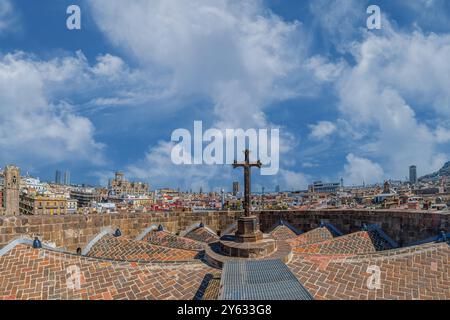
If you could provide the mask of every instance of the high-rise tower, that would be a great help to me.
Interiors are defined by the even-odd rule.
[[[69,184],[70,186],[70,171],[66,171],[68,170],[64,171],[63,179],[64,185],[68,186]]]
[[[61,172],[60,170],[56,170],[55,175],[55,184],[56,184],[60,185],[61,183]]]
[[[413,165],[409,167],[409,177],[410,183],[414,185],[417,184],[417,167],[414,165]]]
[[[233,182],[233,196],[237,196],[237,195],[239,192],[239,182]]]

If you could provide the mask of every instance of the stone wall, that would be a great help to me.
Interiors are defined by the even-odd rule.
[[[322,211],[265,211],[259,214],[261,229],[265,231],[269,230],[273,225],[282,219],[302,231],[307,231],[315,228],[319,226],[321,221],[327,222],[332,224],[341,231],[346,234],[361,230],[363,224],[376,224],[380,227],[394,240],[401,246],[405,245],[437,235],[442,231],[450,232],[450,214],[422,211],[419,212],[392,210],[324,210]]]
[[[119,213],[95,215],[39,216],[6,216],[0,217],[0,248],[19,236],[39,236],[42,240],[52,243],[59,247],[75,252],[77,248],[82,248],[97,234],[107,227],[119,228],[124,236],[135,237],[147,227],[162,224],[170,231],[177,232],[184,230],[194,223],[202,222],[209,227],[217,231],[223,231],[236,220],[240,212],[213,212],[195,213]],[[302,231],[308,231],[318,226],[322,220],[333,224],[344,233],[349,233],[361,230],[363,224],[377,224],[390,236],[401,245],[407,244],[436,235],[442,230],[450,232],[450,214],[422,212],[351,210],[334,210],[332,211],[266,211],[256,214],[259,216],[262,230],[267,231],[281,219],[285,220]]]
[[[6,216],[0,217],[0,249],[11,241],[22,236],[28,236],[30,237],[39,236],[43,241],[55,244],[58,247],[75,252],[77,248],[82,248],[93,238],[105,228],[109,227],[114,228],[119,228],[124,236],[135,237],[146,228],[150,226],[162,224],[168,230],[172,232],[178,232],[184,230],[194,223],[202,222],[214,230],[219,231],[224,229],[235,220],[236,212],[207,212],[203,213],[122,213],[87,215],[45,216]]]

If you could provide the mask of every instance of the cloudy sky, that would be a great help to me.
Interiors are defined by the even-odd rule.
[[[277,175],[264,177],[254,173],[253,188],[271,190],[277,185],[286,190],[302,189],[314,180],[337,181],[342,177],[347,185],[381,182],[385,179],[405,179],[410,164],[418,165],[419,175],[427,174],[441,167],[450,157],[450,2],[445,0],[390,0],[370,2],[363,0],[265,0],[245,1],[223,0],[58,0],[0,0],[0,166],[13,163],[43,180],[53,179],[55,169],[70,170],[75,183],[105,184],[115,170],[124,170],[129,178],[147,180],[153,188],[168,187],[197,190],[230,189],[232,181],[241,179],[242,173],[227,166],[175,166],[170,162],[171,134],[177,128],[193,129],[194,120],[202,120],[204,128],[275,128],[280,130],[280,170]],[[69,31],[66,27],[66,9],[71,3],[81,6],[82,30]],[[370,4],[378,4],[382,11],[382,30],[366,30],[367,8]]]

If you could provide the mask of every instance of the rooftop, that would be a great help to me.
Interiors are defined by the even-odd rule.
[[[276,241],[279,252],[287,253],[286,258],[276,258],[277,251],[266,258],[250,259],[237,258],[223,261],[223,269],[211,263],[205,257],[205,250],[211,250],[220,237],[203,224],[196,224],[188,228],[178,236],[160,227],[152,227],[141,231],[138,237],[125,236],[111,230],[105,230],[92,239],[79,255],[45,245],[41,248],[33,248],[33,240],[15,240],[0,250],[0,299],[171,299],[176,300],[205,299],[243,299],[284,300],[313,299],[450,299],[450,247],[445,238],[435,237],[409,247],[395,248],[391,239],[380,229],[365,226],[363,230],[343,235],[333,225],[325,224],[311,230],[300,230],[280,221],[264,237]]]

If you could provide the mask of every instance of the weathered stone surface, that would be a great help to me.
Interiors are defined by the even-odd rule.
[[[0,217],[0,234],[5,236],[0,242],[0,248],[19,236],[41,235],[44,241],[60,243],[69,250],[74,251],[78,248],[87,245],[85,239],[93,237],[107,227],[117,227],[121,229],[123,235],[133,238],[149,226],[162,224],[168,231],[176,233],[186,229],[194,223],[202,222],[207,226],[217,232],[223,231],[233,223],[243,212],[204,212],[200,213],[186,212],[178,213],[117,213],[101,215],[46,216],[28,216]],[[282,219],[299,230],[308,231],[319,227],[322,220],[333,224],[345,234],[360,231],[363,224],[377,224],[392,238],[401,246],[436,235],[443,230],[450,231],[450,215],[436,212],[410,212],[390,210],[380,210],[376,211],[364,210],[334,210],[330,211],[267,211],[254,213],[259,217],[261,231],[266,232]],[[64,232],[71,229],[82,230],[83,238],[78,233]],[[74,240],[70,247],[65,244],[69,238]]]

